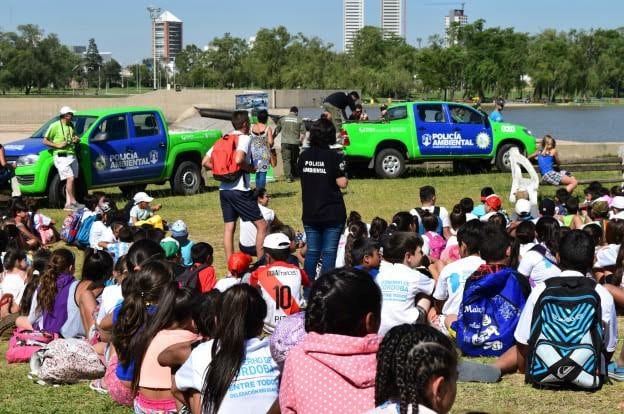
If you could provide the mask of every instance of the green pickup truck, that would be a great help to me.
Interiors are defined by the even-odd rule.
[[[203,181],[201,162],[204,155],[221,135],[221,131],[215,130],[183,132],[170,132],[160,110],[146,107],[127,107],[84,110],[75,113],[72,121],[80,140],[76,151],[80,168],[77,193],[84,194],[91,189],[117,186],[127,195],[140,191],[150,183],[163,184],[169,180],[174,194],[189,195],[199,191]],[[55,117],[46,123],[30,137],[4,145],[7,160],[17,163],[16,174],[23,195],[47,196],[50,206],[58,207],[64,205],[64,182],[60,180],[53,162],[52,151],[41,142],[50,124],[59,119]]]
[[[490,122],[487,115],[461,103],[424,101],[395,104],[389,107],[386,118],[378,121],[348,122],[343,125],[344,152],[349,165],[365,165],[383,179],[400,177],[404,172],[408,163],[441,160],[450,160],[454,162],[454,166],[462,170],[488,169],[494,163],[500,171],[510,171],[509,150],[516,146],[522,154],[533,153],[536,148],[535,138],[525,127],[508,123]]]

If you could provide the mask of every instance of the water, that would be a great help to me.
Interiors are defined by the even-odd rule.
[[[624,106],[584,107],[577,106],[563,107],[508,107],[503,112],[505,121],[526,126],[535,136],[540,138],[546,134],[551,134],[557,139],[585,142],[619,142],[624,141]],[[304,117],[317,118],[322,110],[318,108],[301,108],[300,115]],[[368,107],[364,110],[369,114],[370,119],[379,119],[379,107]]]

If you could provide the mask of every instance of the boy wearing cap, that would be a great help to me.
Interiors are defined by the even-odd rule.
[[[232,286],[243,283],[248,283],[250,276],[249,271],[252,260],[252,256],[242,252],[235,252],[228,258],[228,275],[217,282],[214,288],[222,292],[223,292]]]
[[[159,204],[154,206],[149,205],[154,199],[144,192],[137,192],[133,198],[134,201],[134,205],[130,211],[130,217],[129,224],[139,227],[144,224],[148,224],[163,231],[164,229],[162,219],[159,215],[154,215],[154,212],[159,211],[163,207]]]
[[[284,233],[272,233],[264,239],[263,245],[267,264],[260,267],[251,274],[250,285],[259,287],[262,295],[267,304],[267,315],[264,321],[264,332],[271,335],[277,323],[283,318],[300,311],[302,286],[308,286],[309,281],[305,272],[298,267],[286,262],[290,252],[291,241]]]
[[[75,130],[71,121],[72,119],[74,110],[67,106],[63,106],[60,111],[59,120],[51,124],[45,134],[43,140],[43,144],[51,148],[53,153],[53,161],[59,175],[60,181],[66,181],[66,186],[65,193],[66,199],[65,210],[71,210],[83,208],[84,206],[77,203],[75,196],[75,180],[78,176],[79,172],[79,166],[75,155],[76,151],[75,144],[79,143],[80,139],[76,134]]]
[[[495,192],[492,187],[483,187],[480,192],[480,200],[482,204],[478,204],[480,205],[474,207],[472,211],[472,214],[479,218],[485,214],[485,199],[490,195],[495,194]]]
[[[483,222],[488,222],[489,218],[494,215],[498,213],[501,209],[502,205],[502,200],[497,194],[493,194],[486,197],[484,203],[485,214],[479,218]]]
[[[176,278],[184,273],[186,269],[180,264],[180,256],[179,243],[174,238],[170,237],[165,237],[160,241],[160,245],[163,251],[164,251],[165,259],[173,264],[174,276],[175,274]]]
[[[192,253],[191,253],[194,242],[188,238],[188,228],[186,224],[183,220],[177,220],[170,226],[171,236],[179,243],[182,260],[184,266],[187,267],[191,266],[193,264]]]

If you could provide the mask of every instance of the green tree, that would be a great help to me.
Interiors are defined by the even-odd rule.
[[[121,86],[121,73],[122,67],[115,59],[111,59],[109,62],[105,63],[102,67],[102,76],[106,79],[106,83],[109,87],[116,86]]]
[[[250,74],[253,84],[263,88],[283,88],[283,73],[287,59],[287,47],[291,40],[291,36],[283,25],[273,29],[262,28],[256,34],[255,39],[249,51],[249,55],[247,60],[250,68]]]
[[[95,39],[91,38],[89,41],[86,53],[84,58],[85,60],[85,66],[87,75],[90,83],[94,84],[100,81],[101,77],[102,62],[102,58],[99,52]],[[100,85],[99,82],[97,85],[99,90]]]
[[[232,37],[230,33],[226,33],[223,37],[214,39],[210,42],[206,54],[208,70],[205,74],[204,86],[224,88],[246,87],[249,83],[249,74],[248,69],[245,65],[245,61],[249,51],[247,43],[243,38]]]

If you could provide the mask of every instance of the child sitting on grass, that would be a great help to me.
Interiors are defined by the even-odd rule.
[[[195,242],[188,238],[188,228],[186,224],[183,220],[177,220],[172,224],[170,228],[171,232],[171,236],[179,243],[180,252],[182,260],[182,266],[187,267],[193,265],[192,253],[192,249],[195,243]]]
[[[374,279],[376,278],[379,272],[379,268],[381,261],[380,247],[378,242],[369,238],[363,238],[354,242],[351,251],[352,260],[351,261],[354,265],[354,269],[364,270]]]
[[[250,276],[250,267],[252,260],[251,256],[242,252],[235,252],[228,258],[228,275],[217,282],[214,288],[222,292],[226,291],[229,287],[243,283],[248,283]]]
[[[137,192],[133,198],[134,204],[130,211],[130,220],[128,224],[139,227],[145,224],[149,224],[155,228],[162,230],[164,230],[163,219],[158,215],[153,214],[160,210],[162,206],[159,204],[152,206],[150,204],[154,199],[144,192]]]
[[[192,265],[188,268],[180,275],[176,279],[182,286],[186,286],[197,290],[202,293],[206,293],[214,288],[217,281],[215,270],[213,266],[213,249],[210,244],[203,242],[199,242],[191,248]]]

